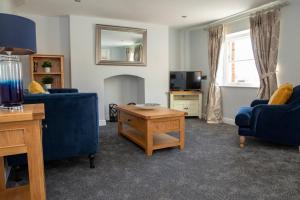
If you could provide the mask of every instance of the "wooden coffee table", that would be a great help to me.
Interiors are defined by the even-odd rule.
[[[135,106],[118,106],[118,134],[123,136],[127,138],[143,148],[148,156],[151,156],[154,150],[178,146],[181,151],[184,147],[185,123],[185,112],[160,107],[152,110],[145,110],[138,108]],[[168,135],[169,132],[179,132],[179,139],[175,137]],[[125,123],[128,126],[124,126]]]

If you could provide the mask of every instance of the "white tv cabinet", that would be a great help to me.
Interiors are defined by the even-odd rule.
[[[170,94],[170,108],[183,111],[187,113],[187,116],[199,117],[200,120],[202,117],[202,93],[199,91],[171,91]]]

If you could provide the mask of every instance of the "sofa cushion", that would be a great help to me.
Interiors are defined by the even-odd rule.
[[[57,89],[58,88],[54,89],[48,89],[48,91],[50,94],[65,93],[79,93],[78,89],[72,88],[61,88]]]
[[[46,92],[42,86],[37,82],[36,81],[32,81],[28,86],[29,93],[34,94],[42,94],[46,93]]]
[[[300,86],[296,86],[293,90],[293,94],[292,95],[288,101],[287,104],[293,103],[295,101],[299,99],[300,99]]]
[[[249,127],[250,125],[250,121],[252,113],[253,107],[241,107],[237,115],[236,116],[235,121],[236,125],[238,125],[240,127]]]
[[[288,83],[281,85],[273,94],[270,99],[268,103],[270,105],[280,105],[284,104],[288,101],[291,96],[293,92],[293,85]]]

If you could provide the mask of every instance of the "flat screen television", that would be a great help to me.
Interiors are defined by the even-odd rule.
[[[202,75],[201,71],[174,71],[170,72],[170,89],[171,91],[182,90],[200,90],[201,88],[201,79]]]

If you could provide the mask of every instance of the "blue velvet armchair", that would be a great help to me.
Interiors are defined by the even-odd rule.
[[[300,146],[300,86],[294,87],[293,93],[291,97],[286,104],[282,105],[268,105],[268,100],[256,100],[252,102],[251,107],[242,107],[236,116],[235,121],[236,124],[239,128],[238,132],[240,137],[240,147],[243,148],[247,136],[250,136],[274,143],[286,145]]]
[[[90,162],[90,167],[94,169],[94,160],[95,154],[98,150],[99,138],[98,102],[97,93],[78,93],[78,89],[53,89],[49,90],[50,94],[30,94],[24,96],[24,103],[27,104],[44,103],[45,107],[45,119],[42,123],[43,127],[43,152],[45,161],[60,160],[78,156],[89,156]],[[14,166],[25,164],[26,160],[24,156],[8,157],[9,165]]]

